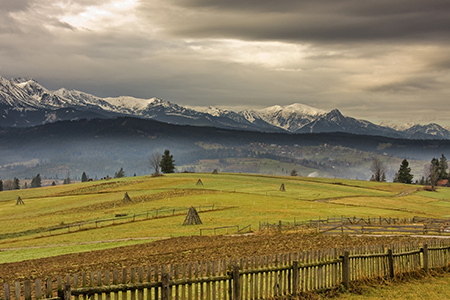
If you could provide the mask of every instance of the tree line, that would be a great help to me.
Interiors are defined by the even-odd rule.
[[[427,174],[423,176],[420,180],[416,180],[415,184],[426,185],[430,185],[434,191],[434,189],[440,180],[449,179],[448,165],[448,161],[446,157],[442,154],[441,158],[433,158],[430,163],[427,169]],[[412,184],[414,176],[411,173],[411,169],[409,166],[409,162],[405,158],[401,163],[398,170],[395,174],[393,181],[394,182],[409,184]],[[370,181],[386,181],[386,167],[382,161],[378,158],[374,158],[370,167],[372,174]]]
[[[156,171],[151,175],[161,175],[161,173],[175,173],[175,161],[169,150],[166,149],[162,155],[156,152],[148,157],[148,165]],[[5,180],[5,183],[0,178],[0,191],[6,190],[10,190],[21,189],[20,180],[17,178],[15,176],[13,180]],[[42,179],[39,173],[35,176],[33,176],[29,187],[26,181],[22,188],[36,188],[42,186]],[[115,172],[114,178],[120,178],[125,177],[126,174],[122,166],[119,171]],[[65,177],[62,184],[69,184],[73,181],[70,176],[70,172],[68,172],[66,178]],[[87,174],[83,171],[81,178],[81,182],[86,182],[93,179],[89,179]],[[53,186],[57,184],[53,181],[51,185]],[[110,178],[108,175],[104,178],[108,179]]]

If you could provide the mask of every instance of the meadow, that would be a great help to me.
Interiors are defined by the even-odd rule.
[[[199,235],[200,228],[208,228],[237,225],[241,228],[248,225],[254,230],[258,229],[259,222],[302,221],[333,216],[396,217],[403,218],[418,216],[441,218],[450,217],[450,189],[441,188],[434,192],[422,191],[420,186],[399,184],[337,179],[221,173],[217,174],[203,173],[175,173],[160,177],[142,176],[11,191],[0,191],[0,263],[12,262],[78,252],[113,248],[121,246],[145,243],[164,238],[182,236]],[[103,219],[113,219],[118,215],[131,215],[160,210],[187,209],[192,206],[198,208],[203,225],[183,226],[186,214],[177,214],[151,219],[138,218],[134,221],[105,223],[98,226],[93,225],[50,231],[59,227]],[[201,207],[214,205],[215,210],[202,212]],[[121,201],[126,191],[133,202]],[[19,196],[24,201],[25,205],[15,205]],[[285,185],[286,191],[280,191],[281,184]],[[200,178],[204,185],[196,185]]]

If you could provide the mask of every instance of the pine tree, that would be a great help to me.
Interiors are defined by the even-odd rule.
[[[409,166],[409,162],[405,159],[404,159],[401,164],[398,171],[395,176],[394,181],[395,182],[410,184],[412,183],[413,176],[411,173],[411,169]]]
[[[0,191],[3,191],[3,182],[4,181],[0,180]]]
[[[32,178],[31,184],[31,188],[41,187],[41,179],[40,174],[37,174],[36,176]]]
[[[85,172],[84,171],[81,178],[81,182],[87,182],[88,180],[87,176]]]
[[[117,172],[115,172],[114,178],[120,178],[125,177],[125,170],[124,172],[123,168],[119,168],[121,169]]]
[[[423,176],[422,176],[419,182],[419,185],[425,185],[426,183],[425,177]]]
[[[63,184],[70,184],[71,183],[70,172],[68,172],[67,177],[64,179]]]
[[[175,168],[173,156],[174,155],[170,155],[170,151],[166,149],[163,154],[161,159],[160,166],[162,172],[165,173],[174,173]]]
[[[448,163],[446,158],[443,153],[441,157],[439,160],[438,167],[439,179],[448,179],[449,177],[449,175],[447,171],[448,167]]]
[[[434,191],[434,189],[440,176],[439,171],[439,160],[435,158],[434,157],[431,161],[429,168],[429,174],[427,180],[428,182],[431,186]]]
[[[18,178],[14,177],[13,184],[13,189],[20,189],[20,182]]]

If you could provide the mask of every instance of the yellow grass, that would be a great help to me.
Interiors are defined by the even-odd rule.
[[[158,177],[142,176],[24,190],[0,192],[0,218],[2,222],[0,229],[0,249],[31,247],[42,247],[50,245],[78,244],[125,239],[159,238],[184,235],[198,235],[201,228],[239,225],[240,228],[251,224],[253,230],[258,229],[259,222],[298,221],[322,218],[329,216],[412,217],[416,215],[428,217],[443,217],[449,214],[450,202],[441,200],[450,197],[450,193],[443,189],[430,195],[424,192],[417,192],[415,186],[399,184],[336,179],[325,179],[284,176],[271,176],[240,174],[229,174],[181,173]],[[79,231],[77,227],[55,231],[50,235],[49,229],[64,225],[101,219],[114,218],[116,214],[138,214],[157,209],[188,209],[191,205],[197,208],[213,205],[224,209],[199,213],[204,225],[194,226],[182,226],[185,215],[179,215],[156,219],[142,220],[142,217],[133,222],[119,224],[103,223],[97,228],[93,225],[79,227],[86,229]],[[22,253],[16,257],[41,257],[47,254],[67,253],[67,247],[61,246],[60,251],[53,249],[47,252],[37,248],[14,250]],[[129,240],[106,243],[101,247],[116,247],[123,244],[137,243],[143,240]],[[6,262],[12,259],[11,251],[0,252],[0,262]],[[122,200],[126,191],[134,202],[125,204]],[[73,247],[73,252],[89,250],[88,246]],[[18,195],[22,198],[26,205],[15,205]],[[286,192],[280,191],[281,184],[285,184]],[[204,185],[196,185],[199,178]]]

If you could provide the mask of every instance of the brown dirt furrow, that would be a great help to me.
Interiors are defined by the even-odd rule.
[[[158,264],[181,263],[199,261],[209,261],[219,259],[238,257],[245,257],[294,252],[312,249],[321,249],[351,247],[362,245],[385,245],[400,242],[409,242],[416,239],[405,237],[373,237],[331,236],[311,234],[280,234],[276,235],[217,236],[202,236],[180,237],[156,241],[149,243],[104,250],[71,254],[13,263],[0,264],[0,282],[12,282],[19,280],[40,278],[44,279],[51,276],[79,273],[85,271],[109,270]]]

